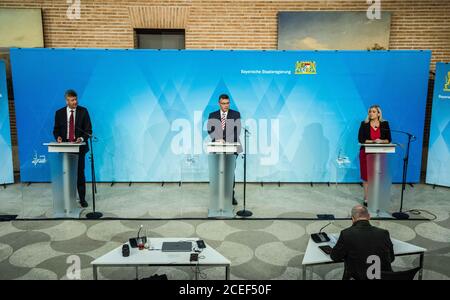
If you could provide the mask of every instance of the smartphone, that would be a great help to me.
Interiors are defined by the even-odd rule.
[[[207,247],[206,246],[203,240],[197,240],[197,246],[199,249],[203,249]]]
[[[191,253],[190,256],[190,260],[191,262],[195,262],[198,261],[198,253]]]
[[[327,245],[322,245],[324,246],[319,246],[319,250],[320,248],[325,254],[329,255],[331,252],[333,248],[331,246]]]

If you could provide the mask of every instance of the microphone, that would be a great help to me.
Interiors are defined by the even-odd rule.
[[[323,229],[331,224],[331,222],[329,222],[329,223],[322,227],[319,231],[319,233],[321,233]]]
[[[79,127],[77,126],[76,125],[76,129],[80,130],[83,133],[87,135],[95,141],[96,141],[99,139],[91,133],[87,132]]]
[[[139,247],[141,251],[144,247],[144,245],[147,241],[147,237],[145,236],[141,238],[140,235],[140,233],[143,227],[143,225],[141,224],[138,231],[137,236],[136,238],[131,238],[129,239],[130,245],[133,248],[137,248]]]
[[[393,132],[401,133],[405,134],[409,136],[414,140],[416,140],[416,136],[414,136],[414,135],[407,132],[402,131],[398,130],[390,130]]]
[[[414,140],[416,140],[416,136],[413,135],[413,134],[403,131],[393,129],[389,129],[381,128],[378,126],[374,126],[375,129],[380,128],[380,130],[384,131],[388,131],[400,133],[405,134],[409,136]]]
[[[143,225],[141,224],[137,234],[137,239],[139,240],[141,229],[142,231]]]

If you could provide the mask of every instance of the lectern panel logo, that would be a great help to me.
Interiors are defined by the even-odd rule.
[[[45,155],[39,155],[39,157],[37,153],[35,150],[34,155],[32,159],[32,163],[35,167],[39,164],[43,164],[47,163],[47,160]]]
[[[446,76],[445,80],[444,89],[442,90],[449,92],[450,92],[450,71],[449,71]]]
[[[299,75],[308,74],[317,74],[316,69],[316,62],[314,61],[297,61],[296,63],[295,74]]]

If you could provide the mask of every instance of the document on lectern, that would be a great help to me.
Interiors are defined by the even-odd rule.
[[[72,153],[78,153],[80,147],[86,145],[86,143],[84,142],[80,143],[68,142],[64,142],[60,143],[56,142],[48,142],[50,143],[45,143],[42,145],[47,146],[48,146],[48,152],[58,152],[65,153],[63,152]]]
[[[399,144],[393,143],[364,143],[360,144],[362,143],[358,144],[361,146],[374,147],[394,147],[398,145]]]
[[[359,145],[365,147],[365,152],[368,153],[395,153],[395,149],[397,145],[398,144],[390,143],[387,144],[383,143],[371,143],[367,144],[361,144]]]
[[[207,145],[207,152],[210,153],[218,153],[216,152],[225,153],[233,153],[238,152],[238,148],[240,145],[240,143],[234,142],[229,143],[227,142],[209,142]]]
[[[75,142],[60,142],[62,143],[54,142],[48,142],[50,143],[45,143],[42,145],[51,146],[61,146],[61,147],[69,145],[75,145],[82,146],[87,144],[84,142],[79,143]]]

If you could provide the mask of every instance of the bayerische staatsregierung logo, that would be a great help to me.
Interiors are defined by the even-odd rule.
[[[316,69],[316,62],[314,61],[297,61],[296,63],[295,74],[299,75],[308,74],[317,74]]]

